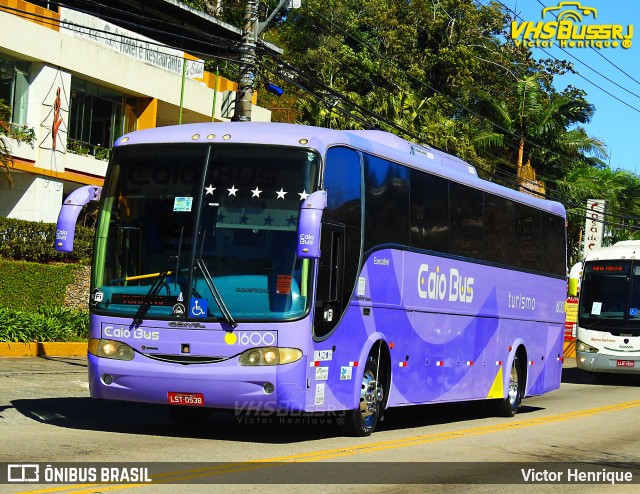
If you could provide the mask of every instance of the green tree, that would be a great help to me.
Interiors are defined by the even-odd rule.
[[[608,167],[599,168],[581,165],[573,168],[563,177],[555,181],[554,198],[563,203],[567,207],[569,252],[571,263],[577,262],[582,257],[582,247],[581,242],[585,220],[587,199],[602,199],[606,201],[605,222],[605,232],[606,246],[617,241],[640,237],[640,177],[625,170],[613,170]]]
[[[487,100],[490,109],[486,113],[494,124],[493,131],[501,137],[495,142],[512,150],[506,154],[513,159],[511,164],[520,180],[525,178],[525,168],[542,174],[548,178],[555,178],[578,163],[600,166],[604,164],[600,159],[606,157],[606,150],[602,142],[587,135],[583,128],[569,129],[573,125],[579,123],[588,123],[593,113],[593,108],[580,93],[570,88],[561,94],[544,87],[541,74],[537,73],[516,80],[514,93],[502,99]]]
[[[335,129],[361,129],[363,128],[358,121],[348,116],[350,109],[341,109],[342,102],[336,100],[327,102],[321,99],[310,97],[301,97],[296,104],[297,123]],[[355,100],[358,96],[353,94],[349,96]]]
[[[301,8],[286,12],[286,22],[273,22],[265,32],[265,38],[284,49],[284,60],[259,53],[259,73],[271,79],[283,74],[290,63],[292,75],[283,79],[290,98],[288,103],[298,122],[335,128],[368,128],[374,126],[456,155],[475,165],[484,177],[506,183],[517,173],[524,185],[526,177],[545,181],[547,195],[568,205],[572,251],[577,251],[582,210],[587,198],[607,198],[610,212],[625,229],[610,221],[611,237],[635,233],[637,178],[608,170],[604,143],[588,135],[583,125],[589,122],[595,111],[582,90],[570,87],[560,93],[554,89],[554,77],[574,69],[569,61],[535,60],[530,49],[516,45],[510,38],[511,13],[496,2],[484,6],[473,0],[304,0]],[[241,11],[244,2],[222,0],[222,16],[226,21]],[[261,4],[271,10],[278,0],[266,0]],[[200,5],[218,3],[194,0],[187,3]],[[240,16],[232,24],[242,26]],[[614,191],[625,200],[613,198]]]

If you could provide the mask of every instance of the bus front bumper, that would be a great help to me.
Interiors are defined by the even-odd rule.
[[[586,371],[600,373],[640,374],[640,356],[618,356],[606,355],[595,353],[576,351],[576,362],[578,368]]]
[[[88,362],[90,394],[92,398],[160,404],[175,404],[175,394],[188,398],[186,404],[215,408],[252,411],[275,411],[279,410],[304,411],[306,396],[306,358],[286,365],[245,367],[238,364],[237,359],[211,364],[199,364],[185,365],[147,361],[137,358],[132,361],[122,361],[88,355]]]

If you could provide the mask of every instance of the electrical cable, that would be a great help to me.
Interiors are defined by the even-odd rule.
[[[419,137],[397,125],[382,118],[380,116],[356,103],[349,101],[345,96],[329,87],[315,81],[304,74],[308,85],[301,84],[290,78],[283,76],[282,71],[272,71],[273,74],[298,88],[308,92],[318,99],[326,102],[326,97],[328,93],[332,98],[336,98],[367,116],[365,118],[356,116],[351,112],[337,105],[326,105],[333,111],[337,111],[347,116],[356,120],[365,128],[379,128],[381,123],[387,125],[403,134],[408,136],[422,144]],[[534,195],[543,196],[539,191],[527,187],[522,184],[523,180],[511,175],[510,178],[513,184],[522,189],[527,190]],[[295,71],[299,76],[303,76],[303,72],[290,65],[280,60],[280,64],[290,71]],[[26,14],[32,15],[34,14],[15,9],[3,7],[3,10],[10,10],[19,11]],[[167,45],[159,43],[149,43],[161,46],[167,46]],[[236,63],[239,61],[232,59],[228,59],[229,62]],[[484,153],[490,155],[497,159],[501,159],[490,153]],[[106,33],[105,31],[93,30],[102,34]],[[482,170],[487,174],[491,175],[490,171]],[[207,56],[211,54],[203,52],[202,55]],[[494,170],[493,176],[498,178]],[[317,90],[326,91],[324,94]],[[65,24],[61,20],[58,24]],[[443,93],[437,93],[446,97]],[[501,183],[506,180],[500,179]],[[128,37],[122,36],[125,38],[132,39]],[[508,174],[502,172],[505,176]],[[316,90],[312,88],[314,85]]]

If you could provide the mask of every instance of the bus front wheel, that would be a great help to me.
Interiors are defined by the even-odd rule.
[[[364,437],[370,435],[375,428],[382,414],[386,396],[386,374],[374,356],[370,356],[367,361],[364,371],[361,386],[359,402],[358,408],[347,412],[345,418],[345,422],[343,428],[345,433],[352,436]]]
[[[508,390],[505,398],[493,401],[494,411],[495,415],[505,417],[513,417],[516,413],[521,403],[522,398],[524,394],[524,375],[522,369],[522,365],[518,356],[515,356],[511,367]]]

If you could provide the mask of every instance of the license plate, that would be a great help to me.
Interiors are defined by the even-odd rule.
[[[174,405],[197,406],[204,406],[204,399],[203,394],[199,393],[170,392],[168,392],[168,403]]]
[[[635,361],[631,360],[617,360],[617,367],[635,367]]]

